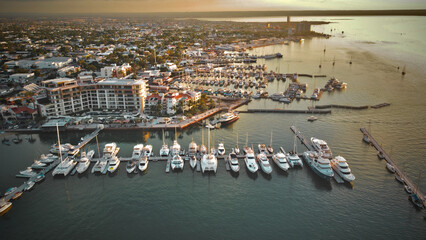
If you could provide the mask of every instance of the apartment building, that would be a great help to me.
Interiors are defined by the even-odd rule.
[[[39,105],[39,111],[42,116],[51,116],[68,115],[86,110],[122,110],[143,112],[145,104],[146,90],[145,81],[141,80],[125,79],[108,79],[93,83],[82,83],[74,79],[64,78],[48,80],[42,82],[42,86],[46,88],[48,93],[47,101],[41,101]]]

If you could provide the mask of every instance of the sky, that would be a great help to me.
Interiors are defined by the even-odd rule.
[[[426,9],[426,0],[0,0],[0,13],[94,13],[117,13],[158,12],[186,12],[209,11],[230,11],[293,10],[370,10],[393,9]]]

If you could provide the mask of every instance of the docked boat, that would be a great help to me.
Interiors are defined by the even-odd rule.
[[[11,199],[14,200],[15,200],[21,197],[23,193],[23,191],[17,191],[17,193],[16,191]]]
[[[274,154],[272,158],[275,163],[278,167],[284,171],[286,171],[290,168],[290,164],[288,162],[285,154],[281,152],[277,152],[279,153]]]
[[[403,184],[404,184],[404,180],[396,171],[395,174],[395,179],[399,182]]]
[[[108,160],[110,159],[103,157],[99,159],[94,165],[91,171],[93,173],[99,172],[100,173],[104,173],[108,166]]]
[[[213,148],[210,149],[210,153],[216,156],[218,152],[217,153],[217,149],[213,147]]]
[[[28,167],[28,168],[19,172],[20,174],[21,175],[25,177],[29,177],[28,178],[36,176],[38,174],[34,171],[33,171],[31,167]]]
[[[66,157],[65,159],[61,161],[57,167],[53,170],[52,175],[53,176],[60,175],[67,176],[76,165],[77,164],[72,158]]]
[[[58,156],[52,154],[48,154],[46,155],[42,154],[39,161],[42,163],[51,163],[58,159]]]
[[[233,172],[239,172],[240,168],[237,156],[235,152],[233,152],[228,155],[228,163],[230,167]]]
[[[200,154],[203,155],[207,154],[207,150],[206,146],[202,144],[199,149]]]
[[[250,148],[249,148],[244,151],[246,151],[245,162],[247,169],[252,173],[256,173],[258,169],[258,164],[256,162],[255,156],[253,150]]]
[[[202,173],[204,173],[208,171],[213,171],[215,174],[217,171],[217,159],[214,154],[204,154],[201,160],[201,167]]]
[[[145,145],[145,146],[142,150],[142,156],[145,156],[150,157],[152,154],[152,149],[153,149],[152,145]]]
[[[31,168],[36,169],[41,169],[47,166],[47,164],[45,163],[40,162],[42,161],[36,160],[35,160],[33,164],[32,163]]]
[[[132,159],[128,161],[126,165],[126,169],[127,173],[130,173],[134,172],[137,166],[138,161],[137,161],[133,159]]]
[[[338,175],[344,180],[348,182],[351,182],[355,180],[355,176],[352,173],[346,160],[346,159],[341,156],[336,156],[336,157],[330,160],[330,162],[331,166]]]
[[[197,164],[197,160],[195,156],[193,156],[195,155],[191,156],[189,162],[192,169],[196,169],[195,168]]]
[[[371,143],[370,139],[369,138],[365,133],[363,136],[363,141],[369,144]]]
[[[179,155],[181,148],[181,147],[177,141],[178,140],[174,140],[173,144],[171,148],[171,152],[172,156],[177,155]]]
[[[93,149],[86,154],[86,152],[83,152],[82,151],[80,160],[76,167],[76,171],[80,174],[84,173],[88,168],[90,164],[90,161],[93,157],[95,152],[94,151]]]
[[[171,168],[172,170],[176,170],[178,169],[183,170],[184,164],[184,162],[182,158],[179,154],[175,154],[174,156],[173,154],[173,157],[171,161]]]
[[[379,159],[384,159],[385,158],[382,152],[380,151],[378,151],[377,155]]]
[[[412,192],[412,190],[408,185],[404,184],[404,190],[409,194],[413,193]]]
[[[169,151],[170,152],[167,144],[163,144],[161,149],[160,150],[160,156],[164,157],[169,155]]]
[[[334,176],[334,173],[332,169],[330,164],[330,160],[326,158],[323,158],[322,155],[316,152],[310,151],[308,151],[303,153],[304,158],[307,163],[316,174],[322,178],[329,180],[330,178]]]
[[[221,156],[225,154],[225,148],[223,143],[219,143],[218,146],[217,151],[218,155],[222,155]]]
[[[51,146],[50,153],[55,154],[59,154],[59,152],[60,152],[64,153],[69,151],[69,148],[65,145],[67,144],[60,145],[60,148],[58,144],[54,144]]]
[[[7,196],[11,194],[17,190],[17,187],[13,187],[9,188],[5,193],[4,196]]]
[[[103,150],[103,157],[108,157],[110,158],[116,155],[117,153],[117,146],[115,142],[111,143],[106,144]]]
[[[423,203],[421,199],[414,193],[412,193],[410,194],[408,199],[413,203],[416,208],[421,209],[423,208]]]
[[[293,151],[291,152],[286,154],[287,159],[291,167],[293,167],[298,166],[303,167],[303,162],[298,155],[298,154]]]
[[[258,144],[258,149],[259,153],[267,153],[267,149],[265,144]]]
[[[241,154],[240,153],[240,150],[237,144],[234,149],[234,153],[237,155]]]
[[[26,184],[25,188],[23,189],[26,191],[28,191],[32,189],[35,184],[35,182],[33,181],[28,181]]]
[[[267,174],[271,174],[272,170],[272,166],[270,164],[269,160],[264,152],[257,154],[257,159],[259,163],[260,167],[263,172]]]
[[[0,216],[4,215],[5,214],[11,209],[12,205],[12,203],[10,202],[2,202],[0,206]]]
[[[225,126],[234,122],[238,120],[239,118],[239,114],[238,116],[237,112],[229,112],[224,114],[218,119],[221,125],[221,126]]]
[[[197,151],[198,151],[198,147],[196,143],[192,140],[190,144],[189,143],[188,154],[189,156],[193,156],[196,155]]]
[[[143,156],[139,161],[139,162],[138,166],[139,170],[143,172],[144,171],[148,168],[148,164],[149,164],[148,158],[147,156]]]
[[[320,153],[323,158],[331,159],[332,157],[332,153],[327,143],[323,140],[312,137],[311,140],[311,142],[313,146],[316,150],[316,151]]]
[[[108,172],[113,173],[117,170],[120,164],[120,161],[117,156],[113,156],[109,161],[108,168]]]
[[[394,173],[395,173],[395,169],[394,168],[390,163],[386,163],[386,167],[389,172]]]
[[[35,180],[36,184],[37,183],[45,179],[45,175],[41,173],[42,174],[37,175],[36,179]]]

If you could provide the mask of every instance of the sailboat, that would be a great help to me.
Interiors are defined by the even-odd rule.
[[[60,147],[59,148],[59,153],[61,162],[59,164],[53,171],[52,174],[52,176],[58,175],[62,175],[67,176],[77,163],[67,156],[65,159],[62,159],[62,152]],[[56,124],[57,131],[58,145],[58,146],[61,146],[60,143],[59,131],[58,124]]]
[[[287,159],[291,167],[298,166],[303,167],[303,163],[301,159],[299,157],[296,150],[296,135],[294,135],[294,141],[293,150],[289,153],[286,154]]]
[[[204,128],[202,128],[202,143],[199,148],[199,151],[201,155],[207,154],[207,149],[205,145],[204,144]]]
[[[237,140],[236,145],[234,149],[234,153],[237,155],[241,154],[240,153],[240,150],[238,144],[238,132],[237,135]]]
[[[217,170],[217,163],[218,165],[217,159],[214,154],[213,154],[209,152],[208,154],[204,154],[201,161],[201,167],[202,173],[206,172],[207,171],[214,171],[215,174]],[[208,130],[208,146],[210,149],[210,130]]]
[[[172,146],[171,150],[172,156],[177,155],[179,155],[181,148],[181,147],[177,141],[177,131],[175,126],[175,139]]]
[[[418,176],[416,191],[412,191],[408,198],[414,205],[416,208],[421,209],[423,208],[423,204],[422,200],[418,197],[416,193],[418,193],[419,185],[419,181],[421,174],[420,172],[419,174],[419,178]]]
[[[250,147],[248,145],[248,132],[246,135],[246,145],[245,145],[243,150],[245,155],[246,154],[247,154],[250,149]]]
[[[271,154],[275,153],[274,152],[274,150],[272,146],[272,141],[273,133],[271,130],[271,136],[270,143],[267,147],[268,152]]]
[[[168,146],[165,142],[164,135],[164,128],[162,131],[162,135],[163,141],[162,148],[160,150],[160,156],[168,156],[169,154],[169,150]]]

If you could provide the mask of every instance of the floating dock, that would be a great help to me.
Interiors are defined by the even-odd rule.
[[[407,186],[411,188],[413,193],[417,195],[422,202],[424,207],[425,205],[426,207],[425,201],[425,197],[420,191],[417,187],[408,177],[396,164],[391,158],[378,143],[365,128],[360,128],[360,131],[365,135],[363,136],[367,136],[370,141],[370,144],[374,146],[379,152],[381,152],[383,156],[387,163],[391,164],[395,170],[395,173],[399,175],[403,180]]]
[[[313,109],[309,110],[297,110],[279,109],[249,109],[246,111],[239,111],[239,113],[293,113],[312,114],[330,114],[331,112],[331,110],[319,110]]]

